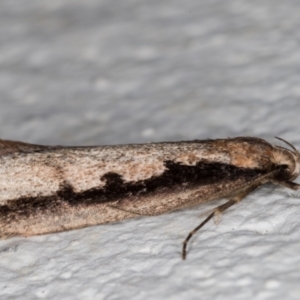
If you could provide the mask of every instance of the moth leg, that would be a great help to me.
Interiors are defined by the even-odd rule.
[[[118,207],[111,205],[109,205],[107,206],[113,209],[119,210],[125,212],[134,214],[138,216],[144,216],[144,215],[134,211],[128,210]]]
[[[224,204],[217,207],[204,221],[193,230],[190,232],[186,238],[183,243],[182,254],[182,259],[185,260],[186,258],[186,247],[188,242],[195,233],[206,224],[209,220],[213,218],[217,211],[221,213],[236,203],[234,200],[230,200]]]
[[[183,243],[182,254],[182,259],[185,260],[186,258],[186,250],[187,244],[193,235],[200,229],[211,219],[215,216],[217,216],[217,218],[220,218],[220,215],[227,209],[235,204],[239,202],[244,198],[252,191],[258,187],[258,185],[255,185],[236,195],[232,196],[230,200],[224,204],[217,207],[214,210],[204,221],[193,230],[190,232],[186,238]]]
[[[255,189],[257,188],[256,184],[255,186],[252,186],[244,191],[239,193],[240,194],[233,195],[226,198],[228,198],[236,203],[240,202],[243,199],[251,192]],[[218,206],[217,208],[214,209],[214,221],[216,225],[220,223],[222,212],[225,210],[221,211]]]
[[[273,179],[270,181],[274,184],[283,186],[293,190],[297,190],[300,189],[300,184],[294,183],[296,182],[288,181],[279,181],[277,180]]]
[[[134,214],[138,216],[155,216],[172,211],[178,210],[186,207],[186,203],[187,203],[186,199],[184,198],[177,197],[175,206],[172,202],[172,206],[170,208],[170,202],[167,202],[159,206],[155,205],[157,206],[152,205],[150,208],[145,205],[142,206],[144,207],[136,207],[132,205],[129,206],[125,204],[121,201],[117,201],[113,204],[109,204],[108,207],[125,212]],[[170,196],[169,198],[174,198]]]
[[[125,212],[133,214],[137,216],[155,216],[160,215],[166,212],[169,212],[169,210],[167,209],[163,211],[151,213],[140,213],[140,212],[129,209],[124,209],[124,208],[112,205],[108,205],[108,207]],[[174,209],[179,209],[182,207],[178,206],[178,208],[173,209],[176,210]]]

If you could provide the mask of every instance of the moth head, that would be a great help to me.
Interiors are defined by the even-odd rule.
[[[285,173],[286,180],[292,180],[296,179],[299,175],[300,171],[300,153],[293,145],[286,141],[278,137],[276,137],[277,139],[282,141],[292,148],[293,149],[289,149],[284,147],[278,146],[274,146],[275,150],[274,157],[274,161],[278,166],[283,165],[287,166]]]

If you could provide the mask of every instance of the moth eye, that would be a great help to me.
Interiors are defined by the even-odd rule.
[[[291,175],[291,173],[288,165],[284,164],[277,166],[278,170],[278,171],[275,177],[277,178],[275,179],[282,180],[286,180],[290,179]]]

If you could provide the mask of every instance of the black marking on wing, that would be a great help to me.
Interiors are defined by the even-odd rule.
[[[171,161],[165,161],[166,170],[161,175],[152,177],[148,179],[134,182],[125,182],[119,174],[115,173],[106,173],[101,179],[106,181],[105,186],[92,188],[82,192],[75,192],[71,184],[64,182],[56,194],[49,196],[25,197],[19,198],[14,200],[10,200],[8,204],[0,206],[0,218],[8,217],[15,219],[19,216],[23,215],[34,217],[35,213],[43,211],[58,211],[61,206],[66,204],[71,206],[84,205],[86,206],[105,203],[131,197],[140,197],[149,195],[153,193],[174,192],[192,187],[219,183],[221,181],[226,182],[242,178],[249,180],[269,172],[270,170],[240,168],[233,165],[221,163],[201,161],[194,166],[185,165]]]

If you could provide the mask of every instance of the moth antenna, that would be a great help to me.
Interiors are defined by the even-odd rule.
[[[296,148],[290,143],[283,139],[279,137],[275,136],[275,138],[282,141],[291,147],[294,151],[298,152]]]

